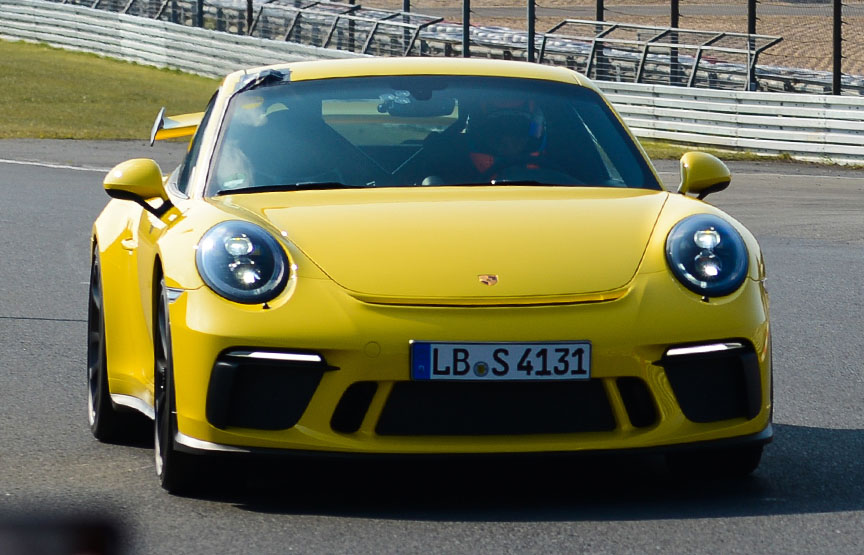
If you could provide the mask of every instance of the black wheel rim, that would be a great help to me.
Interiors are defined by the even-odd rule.
[[[88,315],[88,340],[87,347],[88,367],[87,371],[88,391],[88,417],[91,428],[95,425],[102,400],[102,384],[104,372],[105,349],[104,336],[104,322],[102,292],[98,259],[94,253],[94,260],[91,270]]]
[[[157,312],[157,327],[155,357],[154,401],[155,406],[154,441],[154,451],[157,475],[162,476],[164,471],[166,453],[170,447],[170,415],[168,377],[170,369],[170,338],[168,324],[167,308],[163,292],[159,298]]]

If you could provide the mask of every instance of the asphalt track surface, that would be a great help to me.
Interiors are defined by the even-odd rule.
[[[861,553],[864,548],[864,291],[864,172],[784,163],[731,163],[735,178],[729,190],[709,198],[754,230],[766,254],[772,300],[775,359],[776,436],[755,475],[745,480],[688,482],[670,476],[660,461],[651,457],[607,457],[564,463],[543,461],[472,464],[442,463],[416,465],[349,462],[307,462],[262,468],[239,465],[218,489],[203,497],[173,497],[157,486],[147,429],[140,441],[122,445],[101,445],[90,436],[85,417],[85,345],[89,230],[107,198],[100,186],[103,170],[128,157],[154,156],[167,167],[178,160],[183,148],[174,144],[152,151],[141,143],[95,143],[52,141],[0,141],[0,443],[0,552],[11,553],[8,542],[33,522],[41,538],[54,526],[83,518],[111,518],[123,533],[127,553],[671,553]],[[674,182],[675,163],[657,164],[669,182]]]

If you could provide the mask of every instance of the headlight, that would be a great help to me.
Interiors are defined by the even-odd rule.
[[[739,288],[744,281],[748,271],[748,253],[745,243],[735,228],[730,224],[717,216],[702,214],[686,218],[675,225],[666,240],[666,256],[667,262],[673,273],[688,289],[707,297],[717,297],[730,294]]]
[[[196,260],[198,271],[206,284],[218,294],[235,302],[249,304],[263,303],[273,299],[283,290],[289,276],[289,265],[283,250],[275,239],[261,227],[247,222],[237,221],[227,221],[216,225],[205,233],[198,245]]]

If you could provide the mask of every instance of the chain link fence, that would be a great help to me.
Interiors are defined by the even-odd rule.
[[[842,10],[842,81],[833,83],[833,56],[834,0],[540,0],[534,5],[536,36],[533,44],[541,62],[569,66],[596,79],[729,89],[821,93],[864,94],[864,33],[855,32],[864,28],[864,1],[845,1]],[[463,42],[466,36],[463,15],[466,5],[448,0],[371,0],[364,4],[303,0],[61,0],[68,3],[233,33],[381,56],[464,56]],[[472,56],[514,59],[539,59],[529,48],[527,0],[465,0],[470,8],[468,42]],[[755,23],[755,34],[746,34]]]

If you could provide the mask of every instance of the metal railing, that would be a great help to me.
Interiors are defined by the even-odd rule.
[[[419,47],[418,37],[425,28],[441,21],[440,18],[405,12],[398,12],[376,9],[366,9],[359,5],[330,2],[289,2],[280,0],[260,5],[249,34],[263,38],[278,39],[326,48],[333,48],[359,53],[386,56],[406,56]]]
[[[573,56],[574,51],[581,51],[574,68],[594,79],[618,81],[727,89],[754,90],[758,88],[756,77],[756,64],[760,54],[783,39],[779,37],[733,33],[699,31],[671,28],[568,19],[555,26],[542,37],[539,59],[541,63],[556,56]],[[559,30],[570,31],[563,34]]]
[[[568,66],[600,80],[735,90],[823,93],[830,89],[831,75],[824,72],[757,65],[760,55],[781,41],[781,37],[742,33],[716,32],[593,21],[566,19],[545,32],[534,35],[534,49],[542,63]],[[465,49],[463,25],[443,22],[441,18],[411,12],[364,8],[356,4],[308,0],[63,0],[68,3],[208,29],[335,50],[382,56],[462,56]],[[470,55],[477,57],[529,60],[528,33],[500,27],[471,27],[469,34]],[[844,75],[843,88],[848,93],[864,94],[864,80]]]
[[[829,162],[864,164],[864,100],[859,96],[809,95],[727,90],[608,81],[596,82],[638,137],[775,154],[786,154],[796,158]],[[286,61],[364,56],[345,51],[177,25],[172,23],[74,6],[64,6],[45,0],[3,0],[0,4],[0,36],[48,43],[59,47],[87,51],[145,64],[174,68],[216,77],[237,69]],[[499,28],[492,37],[483,37],[487,42],[524,48],[524,42],[511,32],[505,36]],[[501,45],[494,52],[508,52]],[[442,32],[429,27],[429,33]]]

